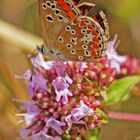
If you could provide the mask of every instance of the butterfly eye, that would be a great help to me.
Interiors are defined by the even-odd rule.
[[[42,54],[46,54],[47,53],[47,49],[44,47],[43,46],[41,50]]]
[[[71,51],[72,56],[73,55],[77,53],[76,52],[73,48]]]
[[[58,15],[60,14],[60,10],[58,9],[56,9],[55,14]]]
[[[73,30],[70,32],[74,35],[77,33],[75,32],[77,31]]]
[[[78,56],[79,61],[80,60],[83,60],[83,56]]]
[[[82,45],[83,50],[84,49],[88,49],[88,46],[86,45]]]
[[[91,56],[91,54],[88,50],[84,50],[85,57],[86,56]]]
[[[49,15],[46,17],[47,21],[52,22],[54,21],[54,18],[50,15]]]
[[[67,48],[69,49],[72,48],[72,44],[67,44]]]
[[[43,43],[41,46],[37,47],[37,50],[43,54],[46,54],[47,53],[47,49],[44,45]]]
[[[43,9],[47,9],[47,7],[46,3],[43,3],[42,6]]]
[[[62,37],[60,36],[58,39],[59,42],[63,42],[64,41]]]

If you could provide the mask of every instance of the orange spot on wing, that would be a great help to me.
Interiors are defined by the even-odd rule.
[[[69,11],[68,13],[68,17],[72,19],[74,19],[76,15],[75,14],[73,11]]]
[[[79,2],[74,2],[75,7],[78,3]]]
[[[74,21],[75,25],[76,24],[80,22],[80,20],[76,19]]]
[[[66,4],[64,4],[63,7],[64,11],[68,12],[71,8],[70,5]]]
[[[91,31],[94,27],[92,25],[88,25],[88,29],[91,29]]]
[[[62,6],[63,5],[65,4],[64,0],[58,0],[58,4]]]
[[[93,45],[93,48],[98,49],[99,49],[99,45],[96,41]]]
[[[99,42],[98,38],[96,37],[94,37],[93,40],[95,42]]]
[[[80,23],[81,26],[86,26],[86,25],[85,21],[81,21],[81,25]]]
[[[97,58],[97,53],[94,49],[92,52],[92,56],[95,58]]]
[[[93,19],[98,22],[98,18],[97,20],[96,16],[94,16]]]
[[[98,34],[95,29],[94,31],[93,29],[92,34],[94,35],[98,35]]]

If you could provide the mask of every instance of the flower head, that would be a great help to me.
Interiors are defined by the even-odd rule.
[[[102,127],[102,115],[96,112],[96,109],[102,109],[102,105],[104,101],[101,94],[102,92],[106,92],[108,85],[113,81],[114,73],[114,69],[110,68],[107,64],[108,60],[105,58],[96,62],[76,62],[70,61],[64,62],[61,60],[53,61],[49,62],[44,60],[43,56],[40,52],[36,57],[30,58],[33,66],[33,71],[29,70],[24,73],[21,79],[23,79],[26,81],[30,96],[32,101],[28,102],[23,101],[22,104],[24,108],[25,113],[21,114],[22,117],[25,123],[25,127],[20,130],[20,134],[24,139],[30,137],[34,140],[59,140],[65,135],[69,132],[71,138],[75,139],[73,136],[73,132],[77,136],[80,134],[76,132],[82,132],[88,129],[93,129],[96,127]],[[74,130],[77,129],[77,131]]]
[[[90,109],[87,105],[86,106],[82,100],[80,102],[80,107],[78,108],[74,108],[71,112],[71,114],[66,117],[66,121],[71,128],[72,124],[85,124],[85,122],[81,120],[83,117],[88,116],[92,116],[94,113],[94,111],[91,107]]]
[[[121,64],[121,71],[120,75],[127,75],[140,74],[140,59],[135,58],[127,55],[126,58],[126,62]]]
[[[72,94],[69,90],[68,87],[69,89],[69,84],[67,82],[65,78],[61,77],[57,77],[52,83],[53,86],[55,90],[56,96],[56,101],[60,101],[60,100],[62,96],[62,103],[65,104],[68,102],[68,96],[72,96]]]
[[[32,66],[32,70],[28,69],[22,76],[15,76],[18,78],[24,80],[27,85],[27,87],[31,101],[24,101],[14,100],[22,104],[21,111],[22,113],[17,114],[17,116],[21,116],[22,120],[17,123],[24,122],[25,125],[19,131],[19,133],[23,139],[31,138],[33,140],[61,140],[64,136],[68,134],[70,138],[74,140],[78,137],[85,139],[85,137],[83,136],[88,129],[95,129],[96,127],[101,128],[106,120],[103,120],[106,118],[103,109],[109,85],[119,76],[130,74],[140,74],[140,60],[134,58],[129,56],[122,56],[118,55],[116,49],[119,43],[117,40],[117,36],[115,36],[113,40],[108,42],[106,56],[103,58],[93,62],[63,61],[59,59],[55,61],[45,61],[43,54],[39,51],[34,57],[30,58]]]
[[[71,113],[74,117],[79,118],[83,118],[85,116],[90,116],[94,114],[94,110],[86,105],[85,104],[81,99],[80,103],[80,107],[78,108],[73,109]]]
[[[50,118],[47,120],[46,127],[50,127],[55,130],[58,134],[62,135],[64,132],[62,128],[60,127],[67,125],[63,122],[61,122],[53,118]]]
[[[76,117],[71,114],[67,116],[65,120],[67,123],[70,129],[71,129],[73,123],[74,124],[78,124],[85,125],[86,123],[82,120],[79,119],[81,118]]]
[[[36,56],[37,57],[32,57],[31,59],[32,65],[36,68],[41,68],[41,67],[45,69],[46,70],[47,70],[51,69],[53,65],[51,61],[46,62],[44,59],[43,55],[39,52],[38,53]]]
[[[117,37],[118,37],[116,34],[113,40],[108,42],[106,54],[108,58],[108,62],[112,68],[116,68],[115,69],[117,73],[117,74],[121,72],[121,68],[120,65],[126,61],[126,57],[125,56],[121,56],[117,53],[116,48],[118,47],[119,43],[119,41],[117,41]]]
[[[48,132],[45,130],[41,130],[39,133],[32,135],[32,140],[60,140],[62,139],[58,136],[55,136],[55,137],[45,134]]]
[[[56,71],[57,75],[57,76],[61,77],[65,77],[65,66],[63,62],[61,61],[63,60],[57,60],[55,64],[54,62],[54,67]]]
[[[32,75],[32,77],[28,84],[28,87],[30,95],[32,98],[34,95],[34,93],[41,91],[43,91],[47,89],[47,80],[43,78],[43,77],[40,73],[36,73],[38,74]]]

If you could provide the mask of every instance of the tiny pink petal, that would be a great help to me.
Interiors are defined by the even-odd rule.
[[[80,119],[81,118],[74,117],[74,116],[70,114],[71,115],[68,115],[65,119],[65,120],[67,123],[70,129],[72,126],[72,124],[87,124],[83,121],[78,119]]]
[[[32,136],[32,140],[60,140],[62,139],[58,136],[56,136],[54,137],[49,135],[45,132],[43,130],[38,133],[33,135]]]
[[[126,56],[122,56],[118,55],[117,50],[116,52],[117,45],[118,47],[119,42],[117,42],[117,36],[116,34],[113,40],[108,42],[108,45],[106,53],[108,60],[109,65],[110,63],[111,68],[115,68],[117,73],[119,74],[121,70],[121,64],[125,62],[126,60]]]
[[[65,104],[68,102],[68,96],[72,96],[72,94],[69,90],[69,88],[68,90],[69,85],[66,80],[66,79],[62,77],[58,77],[54,80],[53,80],[52,84],[55,90],[56,96],[56,100],[59,102],[61,99],[62,97],[62,103]]]
[[[62,135],[64,132],[64,130],[60,127],[65,126],[65,123],[63,122],[61,122],[53,118],[51,118],[48,120],[47,121],[46,127],[50,127],[55,130],[58,134]]]
[[[32,65],[36,68],[41,68],[41,67],[47,70],[51,69],[53,66],[53,62],[51,61],[45,62],[44,58],[43,57],[42,53],[38,53],[35,57],[31,58]]]
[[[94,111],[91,107],[90,109],[87,105],[86,106],[82,100],[80,102],[80,107],[78,108],[73,109],[71,113],[72,113],[72,115],[76,117],[81,117],[79,118],[86,116],[90,116],[94,114]]]

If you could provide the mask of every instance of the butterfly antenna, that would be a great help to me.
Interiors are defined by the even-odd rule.
[[[41,46],[38,45],[37,47],[37,51],[43,54],[43,55],[46,54],[47,54],[47,50],[44,44],[39,45]]]
[[[121,41],[119,39],[118,41],[118,36],[119,35],[115,34],[114,39],[114,49],[116,50],[118,47]]]

